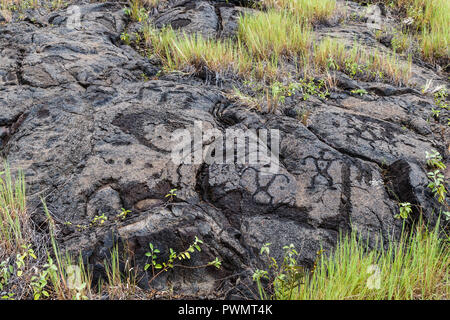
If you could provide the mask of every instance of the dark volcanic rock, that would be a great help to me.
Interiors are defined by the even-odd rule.
[[[426,189],[425,152],[436,147],[446,158],[448,133],[437,130],[427,121],[432,107],[430,98],[418,96],[414,90],[402,90],[378,84],[362,84],[342,76],[338,83],[342,91],[327,101],[297,102],[313,105],[307,127],[297,119],[288,116],[264,115],[236,106],[226,99],[218,87],[199,85],[199,79],[146,80],[157,74],[158,68],[128,46],[121,45],[119,38],[128,23],[119,3],[81,4],[82,24],[80,29],[67,29],[67,14],[64,10],[38,15],[40,23],[20,22],[0,26],[0,149],[13,168],[23,168],[27,178],[30,207],[37,222],[44,223],[45,217],[41,209],[40,197],[44,197],[51,213],[57,222],[88,225],[96,215],[104,213],[109,219],[104,225],[83,231],[67,227],[59,239],[61,246],[74,251],[82,250],[85,259],[101,274],[100,263],[117,240],[124,240],[139,267],[143,267],[149,242],[154,243],[166,256],[169,248],[182,251],[197,236],[204,240],[205,248],[191,263],[197,265],[206,263],[218,256],[223,262],[223,269],[188,269],[166,274],[154,284],[162,288],[171,280],[176,291],[193,294],[204,294],[233,286],[237,277],[246,281],[254,268],[261,266],[259,248],[270,241],[273,254],[279,258],[284,245],[292,243],[300,250],[299,263],[313,265],[317,250],[323,247],[328,253],[335,244],[340,231],[358,230],[373,243],[378,235],[387,241],[398,236],[402,223],[393,217],[398,211],[397,199],[392,195],[426,209],[428,219],[433,220],[431,211],[439,206]],[[269,175],[256,165],[207,163],[177,164],[172,161],[171,152],[175,145],[170,135],[179,128],[194,133],[196,121],[206,129],[216,129],[223,134],[226,129],[275,129],[280,131],[280,170]],[[207,1],[183,1],[155,16],[158,25],[168,24],[188,32],[200,32],[207,36],[230,36],[235,32],[237,15],[244,9]],[[362,98],[343,92],[366,87],[372,95]],[[121,208],[133,211],[125,220],[115,219]],[[174,202],[167,202],[166,194],[173,188],[177,189]],[[221,288],[217,279],[227,278],[228,283]],[[212,142],[203,140],[206,149]]]
[[[426,221],[431,223],[435,222],[435,215],[432,209],[432,206],[424,207],[420,204],[429,202],[431,197],[431,192],[426,186],[428,183],[428,179],[426,175],[416,163],[406,161],[401,158],[388,167],[387,174],[386,174],[388,189],[392,197],[399,200],[401,202],[408,202],[412,204],[414,220],[418,220],[421,214]],[[437,202],[434,207],[438,207]]]
[[[186,1],[183,1],[172,8],[162,13],[157,17],[155,17],[155,22],[156,26],[161,27],[165,25],[169,25],[176,29],[181,29],[189,33],[200,33],[204,36],[209,37],[215,36],[220,27],[220,21],[215,9],[214,5],[207,1],[201,1],[190,0]]]

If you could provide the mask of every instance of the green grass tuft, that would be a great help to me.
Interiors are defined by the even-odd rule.
[[[448,245],[449,239],[442,239],[439,235],[439,226],[430,231],[423,227],[418,227],[413,234],[403,234],[399,243],[393,242],[389,243],[387,247],[382,247],[378,250],[370,250],[364,241],[359,240],[355,231],[348,236],[341,236],[335,249],[327,256],[321,255],[313,272],[307,273],[299,286],[292,290],[280,286],[274,295],[274,299],[323,300],[408,300],[449,299],[449,281],[450,251]]]
[[[331,17],[336,9],[336,0],[262,0],[261,3],[264,6],[268,8],[274,8],[280,11],[287,11],[295,16],[305,22],[307,21],[313,23],[318,22],[322,22]]]

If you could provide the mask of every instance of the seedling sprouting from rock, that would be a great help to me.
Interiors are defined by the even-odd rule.
[[[117,218],[121,220],[125,220],[128,214],[131,213],[131,210],[126,210],[123,208],[121,208],[121,212],[117,215]]]
[[[166,198],[169,198],[169,201],[172,202],[174,198],[177,194],[175,192],[178,190],[174,188],[175,189],[171,189],[168,194],[165,195]]]
[[[399,203],[399,208],[400,210],[399,214],[395,215],[395,218],[400,218],[404,219],[404,220],[408,218],[411,212],[412,212],[411,203],[407,202],[403,202],[405,203]]]
[[[204,265],[190,267],[186,266],[180,265],[175,264],[176,261],[189,260],[191,259],[191,254],[196,251],[201,252],[201,248],[200,245],[204,243],[196,236],[194,241],[185,251],[178,253],[170,247],[169,252],[169,257],[167,261],[162,263],[157,263],[158,253],[160,253],[160,250],[155,248],[153,244],[149,242],[150,251],[145,254],[150,259],[150,263],[147,263],[144,267],[145,272],[151,267],[153,277],[150,279],[149,284],[161,274],[175,267],[181,267],[195,269],[204,268],[209,266],[213,266],[219,269],[221,266],[221,261],[217,257],[212,261]]]

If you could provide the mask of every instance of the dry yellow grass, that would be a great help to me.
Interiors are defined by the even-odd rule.
[[[287,11],[303,21],[316,22],[323,21],[330,17],[334,12],[336,8],[336,0],[262,0],[261,3],[264,6],[270,8],[274,8],[280,11]]]

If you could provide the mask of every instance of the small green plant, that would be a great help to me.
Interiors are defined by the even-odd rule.
[[[33,249],[31,248],[31,244],[26,244],[28,245],[22,245],[21,247],[23,250],[23,252],[16,255],[16,261],[15,261],[17,268],[17,277],[21,277],[23,273],[23,271],[26,265],[26,259],[30,257],[34,259],[37,259]]]
[[[129,7],[127,7],[123,9],[124,14],[130,16],[131,16],[131,8]]]
[[[48,257],[48,261],[43,267],[45,268],[36,276],[32,276],[30,284],[33,290],[33,296],[34,300],[39,300],[41,296],[48,298],[50,295],[46,288],[48,284],[49,278],[51,272],[57,272],[57,266],[53,263],[53,259],[50,257]]]
[[[14,294],[12,293],[6,293],[0,296],[0,300],[14,300]]]
[[[395,215],[395,218],[407,219],[412,211],[411,204],[412,203],[407,202],[403,202],[405,203],[399,203],[399,214]]]
[[[441,110],[433,108],[432,107],[431,113],[432,111],[432,116],[436,119],[438,119],[440,115],[441,111]]]
[[[253,274],[252,277],[253,281],[257,283],[257,286],[260,299],[265,300],[267,300],[267,295],[264,289],[264,287],[262,283],[262,279],[264,279],[269,280],[268,271],[259,269],[256,269]]]
[[[297,119],[305,126],[309,125],[308,124],[308,120],[311,113],[312,112],[304,108],[302,110],[298,110],[297,113]]]
[[[104,260],[103,265],[104,264],[107,281],[106,286],[103,286],[105,291],[106,291],[111,299],[129,299],[137,289],[136,281],[137,275],[136,268],[132,267],[126,251],[120,252],[117,242],[110,251],[110,257]]]
[[[142,3],[141,0],[130,0],[129,3],[129,7],[124,8],[123,10],[126,15],[130,16],[132,20],[139,22],[142,22],[148,20],[148,13],[145,8],[144,8]]]
[[[389,81],[398,84],[404,84],[408,83],[411,73],[412,61],[410,56],[407,62],[402,62],[395,53],[389,54],[384,53],[376,49],[369,50],[357,42],[355,42],[351,45],[341,42],[334,38],[327,37],[315,43],[311,58],[315,68],[319,71],[336,70],[340,70],[353,78],[374,81]]]
[[[435,149],[430,152],[426,152],[427,165],[432,169],[437,169],[427,173],[428,177],[431,181],[428,185],[428,189],[429,187],[435,195],[440,203],[443,204],[446,202],[446,196],[447,192],[446,188],[444,184],[444,174],[440,171],[446,169],[446,165],[442,161],[442,156]]]
[[[277,81],[271,84],[271,95],[274,100],[278,103],[284,103],[285,101],[285,91],[286,91],[282,83],[281,83]]]
[[[121,212],[117,215],[117,218],[120,220],[125,220],[129,213],[131,213],[131,210],[126,210],[123,208],[121,208]]]
[[[145,254],[147,257],[151,258],[151,263],[145,265],[144,270],[146,270],[150,267],[152,267],[152,269],[161,269],[162,267],[162,265],[156,263],[157,255],[155,254],[160,253],[160,251],[159,249],[155,249],[152,243],[149,244],[150,251]],[[154,274],[154,270],[151,271],[153,271],[152,273]]]
[[[393,37],[391,41],[391,45],[394,52],[401,53],[402,53],[408,50],[412,45],[412,41],[409,35],[399,31],[400,32],[395,32]]]
[[[448,96],[447,90],[444,86],[434,93],[434,99],[435,103],[438,107],[442,109],[446,109],[450,110],[450,106],[448,105],[446,101]]]
[[[150,80],[148,76],[144,73],[142,73],[141,76],[145,82],[149,81]]]
[[[363,74],[363,66],[359,64],[352,59],[346,59],[344,62],[345,65],[345,69],[344,69],[349,76],[353,78],[357,75],[359,74]]]
[[[327,60],[327,68],[330,70],[340,70],[340,68],[331,54],[329,54]]]
[[[429,153],[430,152],[425,152],[427,161],[427,165],[431,168],[435,168],[441,170],[445,170],[446,168],[445,164],[442,161],[442,157],[438,151],[434,150],[433,150]]]
[[[149,244],[150,251],[145,254],[150,260],[150,263],[146,263],[143,270],[148,270],[151,266],[152,273],[152,277],[149,282],[149,283],[153,282],[156,278],[164,272],[166,272],[176,267],[189,268],[197,269],[212,266],[220,269],[221,263],[218,258],[204,265],[189,267],[183,265],[175,264],[176,261],[189,260],[191,259],[191,254],[196,251],[201,252],[201,248],[200,245],[204,243],[196,236],[193,243],[185,250],[178,253],[170,247],[169,250],[169,256],[167,261],[161,263],[157,263],[158,253],[160,253],[160,250],[154,247],[152,243]]]
[[[300,90],[303,96],[303,100],[308,100],[312,96],[317,96],[320,98],[325,99],[329,94],[329,93],[325,85],[325,81],[321,79],[316,82],[314,79],[311,78],[307,79],[302,79],[297,83],[290,85],[289,89],[289,93],[292,94],[296,92],[296,90]]]
[[[108,219],[103,212],[101,215],[96,215],[91,222],[91,225],[95,226],[96,225],[103,225]]]
[[[428,176],[431,181],[428,185],[428,189],[429,187],[435,195],[440,203],[444,204],[447,192],[447,191],[444,184],[444,175],[438,170],[433,171],[435,172],[428,172]]]
[[[260,249],[260,255],[264,256],[268,264],[268,270],[263,270],[257,269],[253,274],[253,281],[256,282],[260,298],[265,300],[271,297],[282,297],[282,299],[292,299],[295,289],[302,284],[305,273],[305,269],[297,264],[297,257],[299,254],[293,244],[283,247],[284,254],[282,263],[280,265],[275,258],[270,255],[270,248],[271,243],[267,243]],[[270,284],[269,288],[264,288],[261,279],[269,280]],[[273,294],[269,294],[265,291],[269,291]]]
[[[364,89],[355,89],[350,92],[354,94],[359,94],[361,96],[366,95],[368,92]]]
[[[444,213],[443,211],[444,218],[445,216],[446,221],[449,221],[450,219],[450,212],[449,211],[445,211]]]
[[[120,38],[126,45],[130,45],[131,41],[130,43],[130,35],[124,31],[124,32],[121,33]]]
[[[88,227],[88,225],[84,225],[78,224],[75,226],[78,231],[83,231],[87,229]]]
[[[286,86],[279,82],[274,82],[271,86],[272,90],[272,99],[279,103],[284,103],[286,96],[292,96],[298,93],[302,95],[303,100],[308,100],[312,96],[316,96],[325,100],[329,93],[325,85],[325,81],[321,79],[316,81],[311,78],[304,78],[294,82],[288,83],[290,84]]]
[[[2,291],[4,290],[8,287],[10,278],[11,278],[14,273],[14,267],[9,262],[9,258],[5,260],[0,262],[0,294],[5,295],[8,293]]]
[[[220,269],[222,264],[222,262],[218,259],[220,258],[216,257],[215,260],[212,261],[208,263],[208,266],[213,266],[218,269]]]
[[[165,195],[165,198],[169,198],[170,203],[172,200],[173,202],[174,197],[178,194],[176,194],[177,189],[175,188],[173,189],[171,189],[168,194]]]

